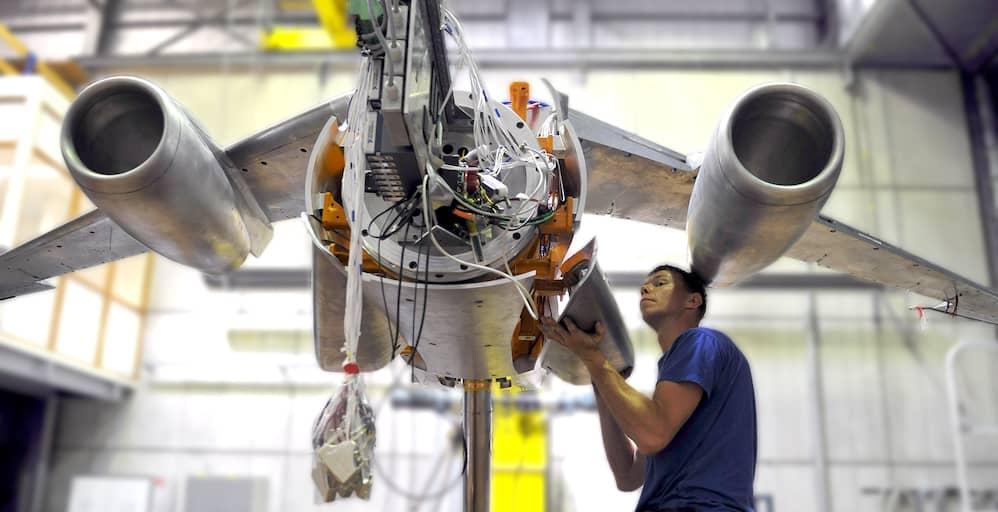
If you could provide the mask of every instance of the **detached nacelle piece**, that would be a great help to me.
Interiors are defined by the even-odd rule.
[[[85,89],[71,106],[64,121],[61,148],[70,173],[93,203],[133,238],[154,251],[181,264],[209,273],[223,273],[239,267],[250,253],[260,254],[272,236],[268,219],[226,156],[183,109],[160,88],[145,80],[132,77],[114,77],[97,82]]]

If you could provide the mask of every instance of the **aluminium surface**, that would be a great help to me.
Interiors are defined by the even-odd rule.
[[[346,308],[346,293],[347,275],[345,267],[336,259],[312,246],[312,273],[314,345],[317,360],[321,368],[326,371],[341,372],[346,357],[342,350],[345,342],[344,319]],[[388,364],[394,356],[392,348],[392,329],[388,322],[381,296],[381,288],[364,289],[361,326],[361,338],[358,346],[357,363],[366,371],[382,368]],[[408,339],[404,330],[399,342],[403,344]]]
[[[585,207],[585,212],[685,229],[687,209],[697,172],[690,167],[685,156],[677,152],[582,113],[572,110],[568,117],[581,142],[588,173],[588,191]]]
[[[716,287],[731,285],[765,268],[784,254],[800,237],[821,210],[836,184],[842,168],[845,148],[844,132],[838,116],[829,102],[809,89],[795,84],[771,83],[757,86],[742,94],[723,114],[708,145],[689,204],[686,227],[691,266],[702,279]]]
[[[345,121],[351,94],[346,94],[325,102],[307,111],[258,132],[228,147],[225,152],[237,167],[242,170],[245,181],[267,213],[272,222],[298,217],[305,209],[304,193],[305,189],[305,175],[309,160],[309,155],[322,129],[332,116]]]
[[[32,285],[37,281],[146,252],[147,248],[129,235],[100,211],[93,210],[37,238],[0,255],[0,299],[16,295],[15,291],[42,291]]]
[[[811,225],[800,240],[788,251],[787,256],[849,274],[855,277],[884,284],[950,303],[951,312],[994,323],[998,321],[998,295],[992,290],[958,275],[942,267],[825,216],[821,215]]]
[[[191,267],[219,274],[238,267],[252,250],[251,232],[237,206],[236,193],[217,155],[220,150],[204,139],[193,118],[160,87],[140,77],[116,76],[95,82],[85,88],[67,110],[60,135],[60,148],[67,169],[87,198],[132,237],[159,254]],[[262,233],[264,241],[269,233]]]
[[[597,321],[602,322],[606,329],[606,333],[599,346],[601,351],[607,358],[613,367],[620,371],[627,371],[633,367],[635,361],[633,347],[629,337],[627,327],[622,317],[612,291],[601,269],[594,257],[592,264],[579,284],[571,290],[569,299],[559,319],[572,319],[581,330],[592,332]],[[567,382],[578,385],[585,385],[591,381],[589,373],[580,359],[559,343],[547,342],[545,346],[542,365]]]
[[[425,363],[427,372],[442,377],[470,380],[487,380],[518,375],[512,360],[512,336],[523,309],[523,303],[515,287],[509,280],[501,279],[486,282],[455,285],[428,285],[425,322],[422,321],[424,289],[423,283],[401,282],[387,279],[383,282],[385,299],[382,299],[382,281],[377,277],[365,273],[363,281],[363,293],[366,301],[368,297],[375,298],[377,311],[383,315],[385,301],[389,315],[405,337],[412,344],[422,326],[422,335],[419,340],[418,353]],[[517,281],[528,289],[533,285],[534,273],[517,276]]]

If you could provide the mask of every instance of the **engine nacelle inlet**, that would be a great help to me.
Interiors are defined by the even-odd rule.
[[[802,236],[830,195],[843,166],[844,138],[840,119],[829,102],[809,89],[795,84],[768,84],[754,88],[741,97],[723,117],[712,139],[696,182],[690,202],[687,226],[692,268],[715,286],[731,285],[775,262]]]
[[[225,156],[177,103],[160,88],[141,78],[119,76],[101,80],[87,87],[69,108],[62,129],[61,148],[70,173],[93,203],[134,238],[159,254],[185,265],[209,273],[222,273],[240,266],[251,250],[252,241],[246,222],[238,206],[237,194],[220,159]]]

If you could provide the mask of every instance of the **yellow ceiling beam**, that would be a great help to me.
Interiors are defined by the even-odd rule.
[[[13,34],[5,24],[0,23],[0,41],[2,41],[10,48],[14,51],[17,56],[22,57],[28,55],[29,51],[27,47]]]
[[[73,98],[77,95],[75,89],[54,69],[43,61],[36,61],[35,66],[35,72],[40,76],[48,80],[50,84],[68,98]],[[27,59],[30,53],[26,45],[10,31],[6,25],[0,23],[0,40],[15,52],[18,57]],[[6,74],[19,74],[18,70],[6,62],[0,60],[0,71]]]
[[[349,22],[349,18],[347,0],[313,0],[314,7],[321,26],[326,30],[335,48],[348,48],[356,45],[356,33],[354,28]]]
[[[19,74],[17,69],[12,65],[4,60],[0,59],[0,74],[7,75],[15,75]]]
[[[320,23],[320,27],[282,26],[273,27],[265,32],[261,38],[261,48],[270,51],[312,51],[336,49],[348,49],[356,46],[356,31],[350,22],[346,0],[311,0],[311,5],[315,12]]]

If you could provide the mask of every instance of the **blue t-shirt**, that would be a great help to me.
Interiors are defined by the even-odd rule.
[[[753,511],[753,485],[757,454],[756,415],[753,384],[748,361],[730,338],[716,330],[698,327],[688,330],[678,337],[669,351],[659,361],[658,381],[691,382],[701,387],[704,394],[699,404],[668,446],[653,456],[647,456],[644,485],[637,507],[638,512],[667,508],[690,507],[698,511]]]

